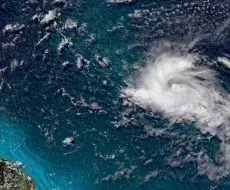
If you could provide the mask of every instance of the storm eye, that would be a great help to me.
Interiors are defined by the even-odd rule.
[[[176,91],[188,88],[188,87],[192,87],[190,83],[189,82],[189,81],[177,78],[172,78],[174,79],[170,79],[167,83],[167,87],[174,91]]]
[[[178,79],[170,79],[167,83],[167,85],[169,88],[173,88],[178,85],[185,83],[184,82]]]

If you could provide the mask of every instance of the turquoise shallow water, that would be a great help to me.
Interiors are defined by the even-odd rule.
[[[23,170],[29,174],[35,182],[38,190],[49,189],[69,190],[114,189],[134,190],[139,189],[161,189],[165,190],[178,189],[229,189],[229,176],[215,180],[208,180],[207,173],[214,173],[223,166],[217,161],[220,149],[220,139],[202,133],[197,127],[195,123],[185,121],[172,126],[162,113],[153,113],[150,109],[145,109],[126,101],[122,97],[122,90],[127,87],[127,83],[138,77],[138,73],[146,63],[145,58],[149,52],[160,53],[165,46],[167,51],[173,51],[183,53],[197,53],[205,57],[198,63],[217,72],[223,86],[228,92],[230,87],[229,70],[217,64],[208,65],[209,61],[216,61],[217,57],[225,55],[230,53],[229,45],[230,37],[228,21],[230,6],[228,1],[181,1],[136,1],[135,3],[122,5],[110,4],[103,0],[87,1],[70,1],[64,5],[58,6],[42,0],[32,1],[20,0],[14,1],[2,0],[0,4],[0,38],[1,42],[0,57],[1,68],[8,67],[5,71],[1,70],[1,90],[0,103],[2,107],[2,114],[0,122],[0,156],[13,161],[19,161],[23,163]],[[48,27],[42,26],[39,22],[49,10],[57,9],[60,15],[55,24]],[[198,174],[199,163],[210,163],[205,159],[206,154],[217,167],[202,175]],[[20,31],[2,32],[6,25],[11,23],[25,24]],[[77,28],[72,30],[64,29],[67,18],[77,22]],[[73,145],[65,146],[62,141],[71,136],[75,140]],[[60,42],[68,38],[71,43],[65,44],[63,50],[59,52]],[[48,38],[37,45],[47,33]],[[198,41],[196,45],[188,47],[193,41]],[[18,64],[13,68],[12,63],[15,59]],[[35,13],[39,18],[31,20]]]
[[[47,151],[52,151],[52,149],[42,147],[38,145],[36,148],[32,147],[37,144],[32,142],[29,136],[24,133],[27,130],[28,124],[22,123],[11,122],[3,116],[1,116],[1,136],[0,153],[4,158],[19,164],[19,167],[23,169],[27,174],[29,174],[36,184],[36,189],[84,189],[81,185],[77,179],[78,173],[74,174],[68,171],[68,163],[63,166],[64,163],[59,163],[59,160],[57,160],[57,157],[52,157],[48,160],[47,157],[43,157],[36,149],[42,149],[42,152]],[[39,142],[43,140],[43,138],[38,130],[33,130],[34,133],[36,133],[36,138],[39,138]],[[58,165],[54,165],[58,163]],[[73,183],[73,187],[71,187]]]
[[[23,132],[23,128],[26,126],[21,123],[19,124],[12,122],[8,120],[3,116],[1,116],[1,140],[0,149],[1,154],[4,158],[14,162],[16,163],[21,161],[22,165],[23,166],[19,166],[28,174],[29,174],[36,183],[37,190],[38,189],[50,189],[57,188],[58,184],[58,182],[54,180],[53,182],[51,175],[50,177],[50,172],[54,172],[55,171],[51,170],[44,159],[40,157],[30,149],[27,147],[28,141],[28,139]],[[61,174],[58,178],[63,180],[63,178]]]

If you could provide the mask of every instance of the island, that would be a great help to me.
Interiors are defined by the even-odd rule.
[[[35,185],[31,178],[19,169],[19,167],[15,164],[6,160],[1,158],[0,161],[0,189],[9,190],[35,190]]]

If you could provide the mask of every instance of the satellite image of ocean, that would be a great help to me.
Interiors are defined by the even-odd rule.
[[[29,175],[35,184],[37,190],[230,190],[230,0],[0,0],[0,157],[15,163],[22,171]]]

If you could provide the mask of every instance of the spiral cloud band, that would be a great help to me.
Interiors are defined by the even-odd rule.
[[[188,121],[195,122],[201,131],[216,136],[223,141],[227,141],[230,136],[229,124],[230,112],[230,102],[229,93],[220,86],[215,72],[210,69],[203,66],[197,66],[196,62],[199,58],[198,56],[189,54],[187,55],[163,54],[154,60],[151,59],[147,60],[147,66],[140,74],[139,79],[135,84],[131,84],[123,91],[126,97],[133,102],[144,108],[150,109],[154,112],[160,112],[173,123],[184,121]]]

